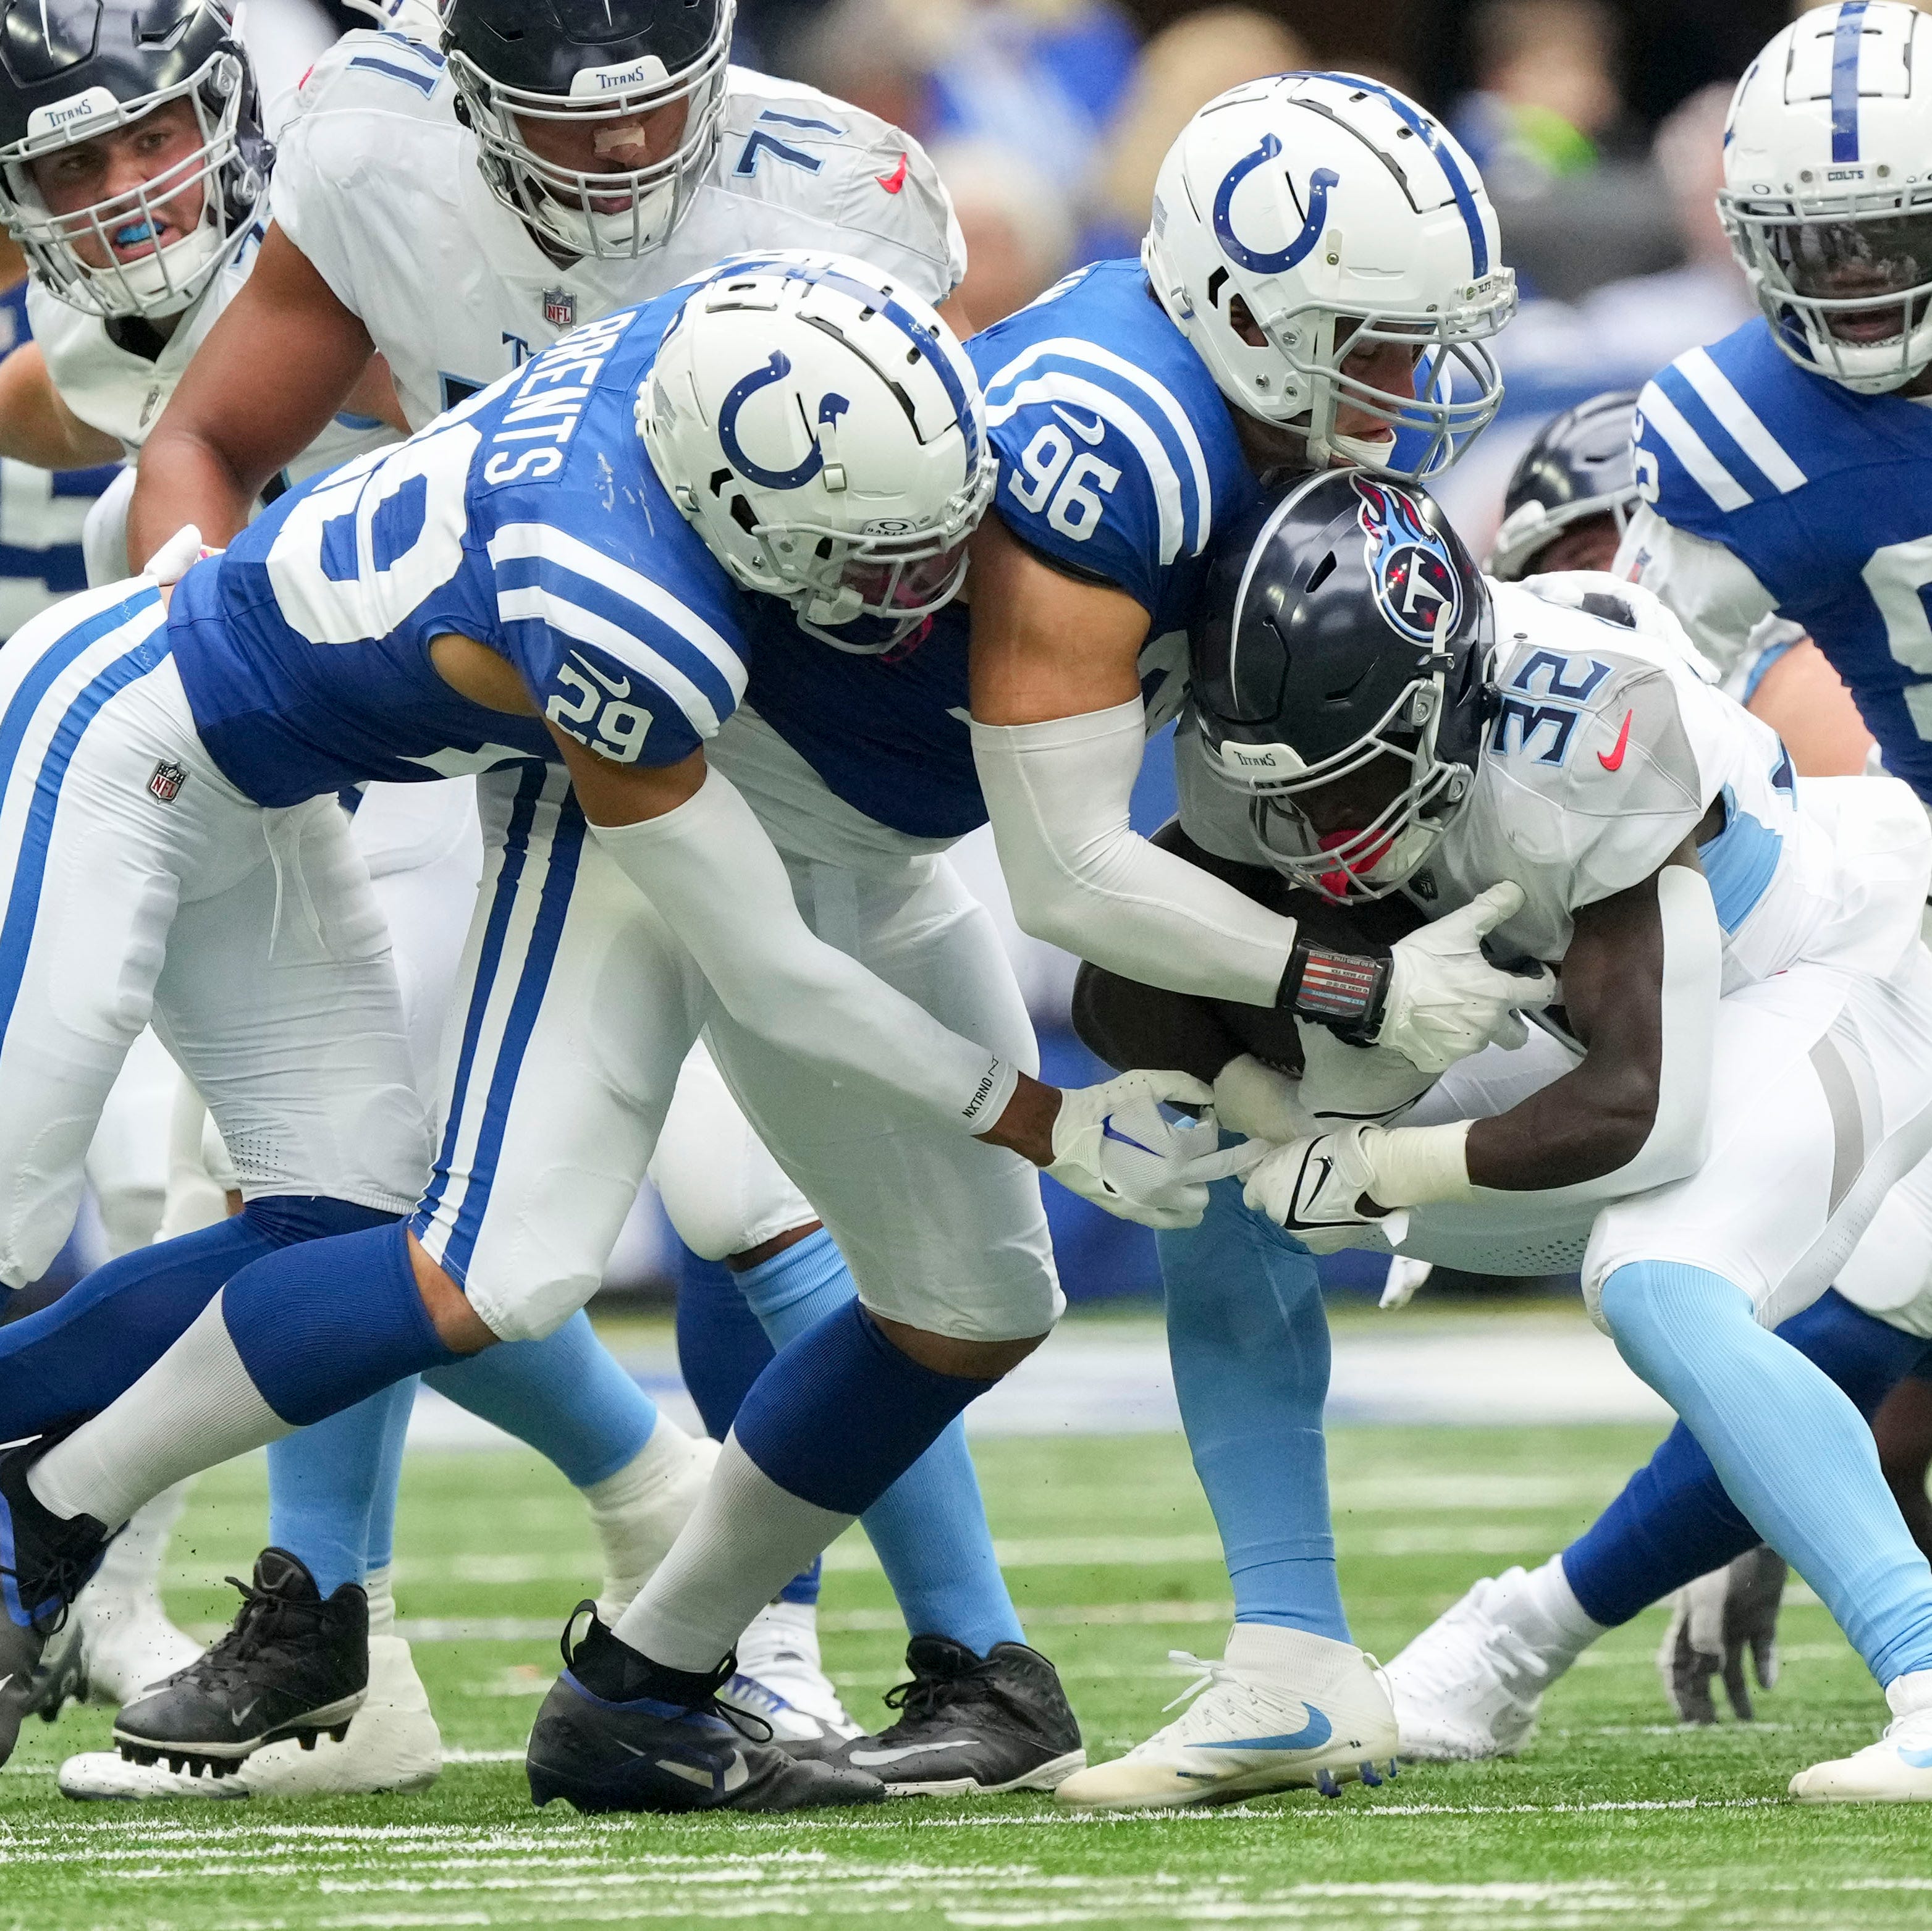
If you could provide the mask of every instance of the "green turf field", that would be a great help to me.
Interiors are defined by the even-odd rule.
[[[176,1926],[195,1930],[769,1922],[804,1927],[1364,1926],[1390,1930],[1924,1925],[1932,1920],[1932,1810],[1809,1810],[1783,1801],[1792,1770],[1871,1739],[1883,1705],[1819,1607],[1786,1609],[1786,1675],[1755,1729],[1672,1729],[1652,1666],[1658,1614],[1611,1638],[1552,1694],[1536,1747],[1516,1764],[1408,1771],[1393,1785],[1144,1822],[1067,1818],[1043,1800],[908,1804],[813,1822],[597,1820],[530,1809],[516,1752],[557,1660],[553,1640],[451,1628],[455,1619],[557,1620],[592,1580],[587,1531],[573,1497],[535,1459],[510,1453],[415,1458],[404,1482],[399,1594],[453,1760],[434,1791],[412,1798],[128,1808],[67,1804],[49,1774],[61,1753],[105,1739],[104,1713],[70,1714],[56,1730],[33,1724],[0,1783],[0,1931]],[[1208,1516],[1178,1438],[992,1442],[980,1455],[995,1531],[1035,1640],[1058,1660],[1096,1756],[1114,1754],[1146,1732],[1185,1678],[1165,1661],[1170,1647],[1217,1654],[1227,1608]],[[1340,1432],[1332,1450],[1345,1579],[1360,1640],[1385,1657],[1480,1573],[1546,1554],[1585,1522],[1652,1444],[1642,1429],[1501,1431],[1376,1429]],[[902,1642],[883,1582],[861,1546],[835,1550],[824,1591],[826,1658],[856,1714],[876,1721]],[[173,1606],[184,1621],[224,1617],[220,1575],[245,1567],[260,1531],[259,1462],[204,1477],[176,1546],[184,1566]]]

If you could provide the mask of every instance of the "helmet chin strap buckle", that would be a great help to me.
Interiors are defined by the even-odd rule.
[[[808,621],[824,628],[836,628],[850,622],[862,613],[862,602],[857,591],[849,586],[841,585],[831,592],[814,589],[807,591],[804,613]]]

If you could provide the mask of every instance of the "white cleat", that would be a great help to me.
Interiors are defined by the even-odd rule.
[[[1384,1672],[1400,1729],[1401,1756],[1420,1762],[1468,1761],[1516,1756],[1528,1746],[1534,1734],[1542,1695],[1552,1678],[1546,1661],[1510,1627],[1501,1612],[1526,1574],[1519,1568],[1476,1583],[1462,1599],[1410,1642]]]
[[[1883,1803],[1932,1802],[1932,1671],[1899,1678],[1888,1687],[1887,1697],[1895,1717],[1878,1742],[1865,1747],[1849,1757],[1816,1765],[1792,1778],[1789,1794],[1804,1802]]]
[[[788,1747],[794,1755],[830,1756],[840,1744],[866,1734],[843,1708],[836,1690],[821,1668],[814,1606],[777,1602],[768,1605],[746,1629],[737,1646],[737,1672],[717,1693],[720,1702],[770,1724],[773,1741]]]
[[[96,1582],[83,1591],[70,1615],[79,1627],[82,1663],[91,1699],[118,1705],[136,1700],[148,1689],[194,1663],[203,1652],[201,1646],[171,1622],[154,1588],[102,1590]]]
[[[1393,1711],[1372,1660],[1352,1645],[1272,1625],[1234,1625],[1223,1661],[1204,1663],[1179,1651],[1173,1657],[1205,1673],[1194,1688],[1204,1690],[1184,1714],[1121,1759],[1076,1771],[1057,1786],[1057,1801],[1076,1808],[1135,1810],[1219,1803],[1276,1790],[1312,1786],[1332,1796],[1346,1780],[1379,1784],[1378,1762],[1394,1766],[1398,1736]]]
[[[371,1636],[368,1696],[341,1743],[325,1741],[306,1752],[293,1740],[269,1745],[251,1755],[232,1776],[217,1778],[170,1771],[165,1765],[139,1765],[110,1753],[93,1753],[70,1758],[62,1766],[57,1781],[62,1794],[78,1801],[147,1801],[206,1798],[232,1800],[254,1795],[296,1798],[422,1791],[436,1782],[442,1765],[440,1736],[406,1641],[393,1636]]]

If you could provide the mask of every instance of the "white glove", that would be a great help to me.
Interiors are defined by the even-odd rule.
[[[1198,1225],[1207,1208],[1208,1183],[1252,1164],[1262,1150],[1247,1141],[1222,1152],[1208,1085],[1184,1073],[1132,1071],[1094,1087],[1065,1091],[1052,1131],[1053,1162],[1045,1171],[1064,1186],[1115,1215],[1160,1230]],[[1162,1100],[1210,1108],[1199,1123],[1169,1122],[1158,1109]]]
[[[1378,1306],[1383,1309],[1399,1309],[1406,1306],[1433,1272],[1433,1264],[1397,1255],[1391,1257]]]
[[[374,20],[380,27],[435,47],[440,34],[442,9],[438,0],[344,0],[344,4]]]
[[[1373,1043],[1398,1051],[1421,1071],[1435,1075],[1493,1042],[1511,1050],[1524,1044],[1528,1034],[1517,1009],[1542,1007],[1556,997],[1556,981],[1546,967],[1534,976],[1504,973],[1490,962],[1480,949],[1482,938],[1520,910],[1525,895],[1514,883],[1504,882],[1489,888],[1468,905],[1407,937],[1394,945],[1388,994]]]
[[[1229,1061],[1215,1079],[1212,1090],[1214,1114],[1220,1125],[1231,1131],[1276,1145],[1320,1133],[1322,1123],[1301,1104],[1301,1081],[1245,1053]]]
[[[141,573],[164,589],[175,585],[197,562],[221,553],[220,550],[205,547],[198,527],[192,524],[184,526],[158,548]]]
[[[1366,1129],[1357,1126],[1296,1141],[1266,1155],[1250,1174],[1243,1196],[1247,1206],[1278,1224],[1315,1254],[1328,1254],[1354,1246],[1392,1250],[1407,1233],[1406,1211],[1364,1210],[1358,1204],[1370,1192],[1376,1175],[1363,1141]]]

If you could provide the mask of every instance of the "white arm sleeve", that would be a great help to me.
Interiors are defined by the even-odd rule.
[[[1114,707],[1024,727],[971,724],[976,763],[1017,920],[1024,931],[1124,976],[1167,990],[1263,1006],[1274,1006],[1296,939],[1296,926],[1186,860],[1156,847],[1130,829],[1129,801],[1146,747],[1144,706],[1138,697]]]
[[[884,1084],[945,1123],[976,1134],[996,1122],[1018,1085],[1018,1069],[945,1027],[920,1007],[813,934],[799,913],[782,859],[740,793],[714,769],[692,798],[668,814],[633,825],[591,827],[600,845],[650,900],[694,955],[724,1009],[742,1026],[788,1056],[821,1066],[833,1076]]]
[[[1636,582],[1655,592],[1684,626],[1721,679],[1729,675],[1748,646],[1754,629],[1778,607],[1769,591],[1732,552],[1716,542],[1678,529],[1664,520],[1648,504],[1639,504],[1625,532],[1613,568],[1613,574]]]

